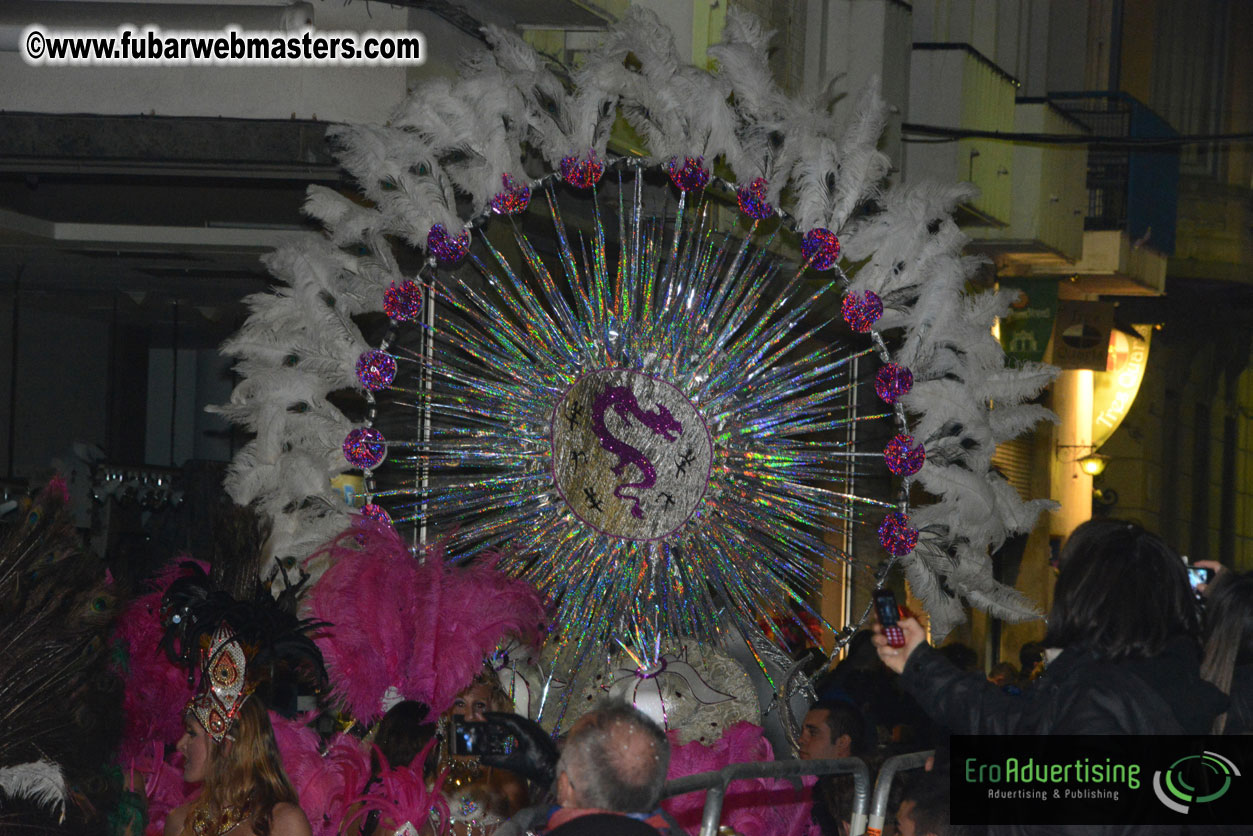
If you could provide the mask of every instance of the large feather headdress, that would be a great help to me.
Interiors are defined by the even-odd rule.
[[[301,619],[295,612],[294,594],[274,598],[258,579],[259,559],[268,530],[246,508],[228,512],[218,520],[217,542],[228,545],[217,550],[210,573],[199,563],[188,561],[181,564],[183,575],[170,583],[161,601],[165,631],[160,643],[170,658],[187,670],[189,681],[198,682],[197,692],[186,708],[218,743],[227,738],[245,701],[259,689],[268,708],[290,714],[296,712],[295,698],[298,691],[321,692],[326,680],[325,665],[311,634],[327,625],[312,619]]]
[[[1050,415],[1028,401],[1053,377],[1049,366],[1010,366],[990,331],[1009,295],[967,292],[974,269],[951,211],[971,194],[962,186],[884,187],[889,162],[876,146],[889,112],[874,82],[857,98],[846,125],[835,124],[829,97],[791,98],[771,81],[761,26],[731,11],[712,71],[686,65],[657,16],[633,6],[574,73],[559,74],[512,32],[489,30],[490,49],[466,62],[459,78],[419,87],[384,125],[336,126],[330,138],[366,200],[312,187],[305,207],[327,234],[275,253],[267,263],[285,288],[251,298],[252,317],[222,349],[238,358],[243,380],[221,412],[257,432],[232,465],[226,488],[238,502],[256,502],[277,521],[274,559],[303,558],[352,522],[329,479],[349,469],[363,472],[368,515],[416,540],[453,531],[449,558],[466,563],[491,550],[514,549],[501,567],[533,584],[553,603],[567,667],[607,658],[622,644],[647,661],[664,639],[685,636],[718,643],[725,623],[747,637],[763,615],[812,606],[823,583],[850,565],[878,583],[898,565],[930,611],[937,636],[961,620],[964,601],[1014,620],[1036,615],[1029,601],[993,579],[988,555],[1012,533],[1029,530],[1045,503],[1022,499],[990,466],[995,447]],[[614,156],[609,139],[619,116],[632,128],[630,151]],[[863,380],[850,370],[870,368],[878,401],[858,402]],[[859,538],[882,544],[886,558],[847,547]],[[778,257],[782,237],[799,244],[799,259]],[[314,598],[327,562],[309,561]],[[860,431],[875,419],[889,429],[878,441]],[[331,393],[353,389],[359,410],[347,407]],[[650,203],[643,181],[666,189]]]

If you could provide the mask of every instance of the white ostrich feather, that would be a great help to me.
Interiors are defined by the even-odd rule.
[[[840,143],[841,165],[827,226],[832,229],[841,229],[859,202],[877,192],[880,183],[890,167],[889,159],[876,148],[886,123],[889,108],[880,93],[878,76],[873,76],[858,98],[853,118]]]
[[[520,38],[512,33],[494,26],[486,26],[484,32],[492,48],[492,57],[507,81],[518,93],[524,104],[528,129],[527,140],[537,147],[550,165],[556,168],[564,156],[575,152],[574,132],[568,112],[568,96],[560,81],[543,64],[539,56]],[[603,147],[595,150],[603,152]]]
[[[1050,410],[1040,405],[1027,404],[1023,405],[995,407],[990,411],[988,420],[993,437],[998,441],[1005,441],[1015,438],[1029,431],[1042,422],[1059,423],[1059,418]]]
[[[303,210],[309,216],[321,222],[330,234],[333,242],[339,247],[363,241],[382,224],[382,220],[377,213],[348,199],[328,188],[312,184],[307,190]]]
[[[839,187],[840,177],[836,172],[841,162],[840,147],[834,138],[820,134],[789,141],[788,146],[797,150],[798,161],[792,171],[792,181],[797,189],[795,214],[800,228],[829,227],[830,207]]]
[[[773,33],[763,31],[758,20],[733,8],[728,10],[722,43],[711,47],[707,53],[717,62],[717,74],[734,95],[734,114],[739,123],[734,129],[736,135],[735,142],[726,148],[725,157],[740,182],[746,183],[764,176],[773,186],[767,198],[776,203],[783,186],[782,179],[777,177],[771,138],[782,139],[777,129],[788,109],[787,103],[775,84],[768,65],[766,48]]]
[[[46,806],[58,809],[64,817],[67,790],[63,773],[59,764],[46,760],[39,760],[6,767],[0,767],[0,792],[11,798],[28,800],[39,806]]]
[[[945,577],[949,561],[930,546],[921,542],[914,552],[902,559],[901,564],[911,590],[923,603],[930,617],[929,622],[933,638],[938,641],[945,636],[957,625],[966,621],[962,600],[951,590],[944,587],[941,579]]]

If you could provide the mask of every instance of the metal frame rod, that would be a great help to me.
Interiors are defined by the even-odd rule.
[[[934,756],[934,749],[894,756],[885,760],[878,772],[872,801],[870,807],[869,824],[866,832],[875,836],[882,833],[886,818],[889,795],[892,783],[898,772],[923,767],[928,759]]]
[[[851,836],[860,836],[859,823],[863,826],[867,819],[869,796],[869,768],[860,758],[821,760],[786,760],[732,764],[719,771],[687,776],[668,782],[663,789],[662,797],[666,798],[707,789],[701,822],[700,836],[716,836],[727,788],[732,781],[759,778],[796,778],[807,775],[853,774],[855,787]]]

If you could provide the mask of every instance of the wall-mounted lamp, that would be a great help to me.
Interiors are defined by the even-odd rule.
[[[1098,476],[1103,473],[1110,458],[1104,455],[1093,452],[1081,457],[1077,461],[1081,470],[1086,474],[1093,477]]]
[[[1058,460],[1078,465],[1080,471],[1086,475],[1094,477],[1102,474],[1111,457],[1096,452],[1092,445],[1057,445],[1056,452]]]

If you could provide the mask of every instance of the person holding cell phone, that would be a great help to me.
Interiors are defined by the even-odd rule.
[[[979,673],[960,672],[926,643],[924,630],[916,619],[885,610],[886,603],[875,601],[881,623],[875,627],[874,643],[883,662],[902,677],[902,685],[937,722],[960,734],[1205,734],[1227,703],[1223,693],[1200,677],[1199,609],[1181,559],[1160,538],[1133,523],[1107,519],[1090,521],[1076,528],[1064,547],[1044,644],[1057,653],[1042,675],[1018,696],[1007,695]]]
[[[449,771],[443,789],[450,808],[454,836],[489,836],[508,818],[526,805],[528,795],[527,782],[512,772],[485,764],[481,758],[494,752],[491,735],[486,722],[488,713],[510,711],[512,702],[502,688],[495,670],[485,664],[468,687],[458,694],[452,706],[440,718],[441,753],[440,768]]]
[[[1202,676],[1230,696],[1230,708],[1216,719],[1211,730],[1213,734],[1253,734],[1253,572],[1242,573],[1219,571],[1216,579],[1208,584],[1205,619],[1205,651],[1202,666]]]

